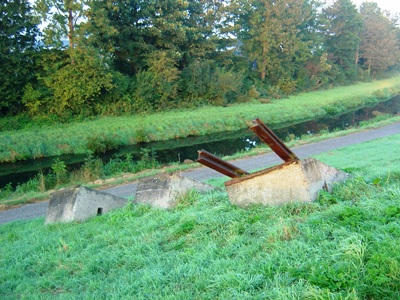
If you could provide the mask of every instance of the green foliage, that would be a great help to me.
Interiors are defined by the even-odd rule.
[[[193,60],[187,67],[183,69],[182,73],[181,82],[181,86],[183,93],[183,97],[190,100],[190,103],[193,105],[205,103],[208,96],[210,84],[211,84],[214,64],[212,61],[208,60]]]
[[[341,68],[341,72],[346,78],[346,82],[353,82],[358,79],[357,69],[359,52],[359,44],[361,40],[360,36],[362,28],[362,20],[360,15],[357,10],[356,6],[349,0],[338,0],[325,10],[324,16],[327,18],[329,26],[326,38],[327,50],[329,54],[330,60]]]
[[[215,1],[211,0],[101,1],[37,0],[34,5],[34,14],[26,0],[6,1],[2,7],[2,42],[0,100],[0,114],[29,113],[32,117],[54,115],[64,122],[75,116],[84,117],[102,115],[114,116],[138,114],[177,108],[192,108],[210,104],[224,106],[260,97],[260,101],[264,103],[303,91],[325,89],[395,73],[399,65],[399,42],[398,25],[381,11],[377,5],[364,4],[359,14],[351,0],[338,0],[321,10],[319,1],[284,0]],[[37,34],[36,23],[43,23],[43,39],[35,45]]]
[[[288,83],[292,81],[292,76],[296,71],[299,63],[307,61],[310,56],[311,40],[315,37],[313,33],[315,29],[311,19],[316,15],[316,3],[305,1],[296,0],[286,1],[263,1],[256,0],[252,1],[246,1],[239,3],[240,8],[237,9],[237,17],[240,27],[237,28],[236,33],[243,44],[242,48],[249,60],[254,61],[261,81],[267,81],[271,84],[280,86],[285,92],[292,91],[293,87],[285,86],[284,82]]]
[[[94,154],[98,154],[105,153],[108,151],[110,151],[118,148],[118,146],[116,142],[113,138],[112,136],[107,136],[104,134],[94,135],[89,137],[87,141],[87,149],[91,151]]]
[[[44,40],[47,45],[51,45],[60,48],[64,48],[63,42],[66,37],[69,42],[70,48],[74,48],[77,42],[77,37],[79,37],[79,25],[81,20],[86,13],[87,5],[88,1],[84,0],[39,0],[35,2],[35,10],[40,17],[44,24],[43,33],[44,31]]]
[[[57,158],[51,166],[51,168],[56,177],[57,183],[58,185],[65,182],[66,180],[67,175],[67,171],[65,163]]]
[[[31,9],[30,2],[26,0],[6,0],[1,2],[0,7],[0,115],[13,113],[13,114],[21,112],[21,108],[20,103],[23,91],[23,87],[28,83],[33,80],[33,64],[35,39],[38,34],[38,30]]]
[[[248,91],[248,90],[242,88],[245,81],[245,77],[243,74],[232,69],[220,68],[212,60],[205,60],[201,61],[197,60],[192,62],[188,67],[183,70],[181,80],[181,87],[185,98],[190,99],[190,105],[199,105],[207,103],[214,105],[224,105],[235,102],[240,95],[244,98]]]
[[[131,155],[127,155],[123,158],[118,157],[112,158],[107,162],[103,162],[103,160],[92,155],[88,155],[82,165],[76,170],[69,172],[65,163],[59,159],[55,159],[50,169],[46,174],[41,171],[34,177],[30,179],[26,182],[21,184],[17,184],[15,188],[10,183],[0,190],[0,199],[8,203],[8,198],[21,198],[24,194],[35,193],[42,193],[63,186],[68,186],[80,184],[86,184],[109,177],[117,176],[123,173],[130,173],[134,174],[145,170],[156,169],[161,166],[154,152],[150,149],[142,149],[140,152],[140,159],[134,160]]]
[[[244,76],[241,74],[232,70],[227,70],[223,68],[217,68],[212,76],[209,89],[209,101],[214,105],[225,105],[229,103],[235,102],[236,99],[241,90],[243,83]]]
[[[136,78],[135,95],[135,100],[138,104],[137,106],[142,110],[147,110],[148,108],[152,108],[156,110],[162,110],[176,106],[177,91],[178,87],[179,71],[176,67],[174,59],[168,56],[168,53],[164,51],[154,52],[148,57],[146,62],[148,70],[139,72]]]
[[[360,8],[360,12],[363,22],[362,41],[360,45],[360,56],[363,60],[362,64],[364,69],[370,73],[375,75],[379,75],[390,67],[396,65],[399,60],[400,43],[397,35],[399,30],[390,19],[383,15],[381,10],[376,3],[370,2],[364,2]]]
[[[59,70],[48,78],[48,86],[54,93],[54,101],[52,104],[52,112],[58,115],[64,115],[69,113],[89,115],[85,109],[92,107],[94,102],[99,100],[103,94],[109,92],[114,88],[112,74],[108,72],[106,66],[94,55],[85,54],[84,56],[74,57],[74,64],[69,64]]]
[[[140,154],[141,154],[141,158],[139,162],[138,161],[137,170],[140,171],[146,169],[156,168],[160,164],[157,162],[157,158],[155,153],[152,149],[142,148]]]
[[[135,162],[133,160],[132,156],[128,154],[123,158],[118,157],[114,158],[111,158],[109,162],[104,166],[104,172],[105,176],[110,176],[121,173],[133,173],[137,171]]]
[[[89,182],[100,179],[104,173],[104,166],[103,161],[99,158],[95,158],[91,156],[88,156],[85,160],[84,164],[82,166],[78,172],[77,178],[72,178],[72,180],[79,181],[83,181],[84,183]]]

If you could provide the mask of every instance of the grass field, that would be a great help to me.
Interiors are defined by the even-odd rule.
[[[347,182],[337,186],[332,194],[322,193],[317,202],[305,204],[290,204],[279,207],[265,207],[255,206],[245,210],[230,205],[225,191],[215,191],[202,195],[192,192],[182,198],[177,209],[167,211],[154,209],[141,205],[130,205],[123,209],[92,219],[87,222],[44,226],[43,218],[30,221],[20,221],[0,226],[0,299],[253,299],[399,299],[400,281],[400,133],[394,136],[341,149],[320,155],[315,158],[349,172],[353,176]]]
[[[49,126],[37,125],[32,121],[27,128],[10,131],[0,130],[0,162],[6,162],[67,154],[84,154],[100,152],[142,142],[167,140],[190,136],[199,136],[207,134],[241,129],[246,128],[251,124],[251,120],[258,117],[271,126],[279,124],[297,123],[325,116],[335,115],[361,107],[374,104],[400,94],[400,75],[389,79],[343,87],[338,87],[330,90],[301,94],[278,100],[272,100],[267,103],[261,103],[257,101],[224,107],[206,107],[190,110],[171,111],[149,115],[139,115],[128,117],[105,117],[94,120]]]

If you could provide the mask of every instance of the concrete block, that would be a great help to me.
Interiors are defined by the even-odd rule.
[[[125,206],[128,202],[128,200],[123,198],[118,197],[99,191],[87,188],[79,185],[78,187],[70,188],[56,192],[51,195],[45,220],[45,224],[61,222],[84,221],[89,218],[98,215],[104,214],[113,209]]]
[[[273,205],[278,205],[290,202],[310,202],[316,200],[321,189],[331,191],[333,184],[344,181],[348,177],[347,173],[336,169],[312,158],[286,163],[225,182],[225,186],[231,203],[241,207],[245,207],[252,204]]]
[[[183,196],[186,193],[193,189],[202,192],[214,189],[215,187],[175,174],[163,174],[150,178],[146,178],[139,181],[134,202],[137,203],[147,204],[153,207],[168,209],[176,207],[178,203],[179,197]]]

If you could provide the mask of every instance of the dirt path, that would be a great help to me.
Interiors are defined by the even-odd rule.
[[[400,133],[400,122],[380,128],[365,131],[314,143],[292,148],[293,152],[301,159],[343,147],[368,141],[395,134]],[[27,220],[45,216],[48,202],[40,202],[42,203],[30,204],[18,208],[0,212],[0,224],[2,224],[17,220]],[[283,162],[273,153],[269,153],[254,157],[234,161],[234,164],[246,170],[252,170]],[[222,175],[208,168],[200,168],[193,171],[182,172],[182,175],[192,179],[202,181],[210,178],[221,177]],[[111,188],[103,191],[117,196],[128,197],[135,195],[136,189],[136,183],[133,183]]]

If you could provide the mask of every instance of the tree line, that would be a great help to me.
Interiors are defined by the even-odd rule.
[[[349,0],[336,0],[328,6],[313,0],[129,0],[36,0],[33,5],[27,0],[1,0],[0,19],[0,116],[27,114],[34,116],[55,116],[68,119],[73,116],[112,115],[132,114],[177,108],[207,105],[226,105],[258,98],[263,99],[277,98],[294,93],[332,87],[383,76],[399,69],[400,47],[400,32],[396,18],[381,10],[376,3],[364,2],[359,9]]]

